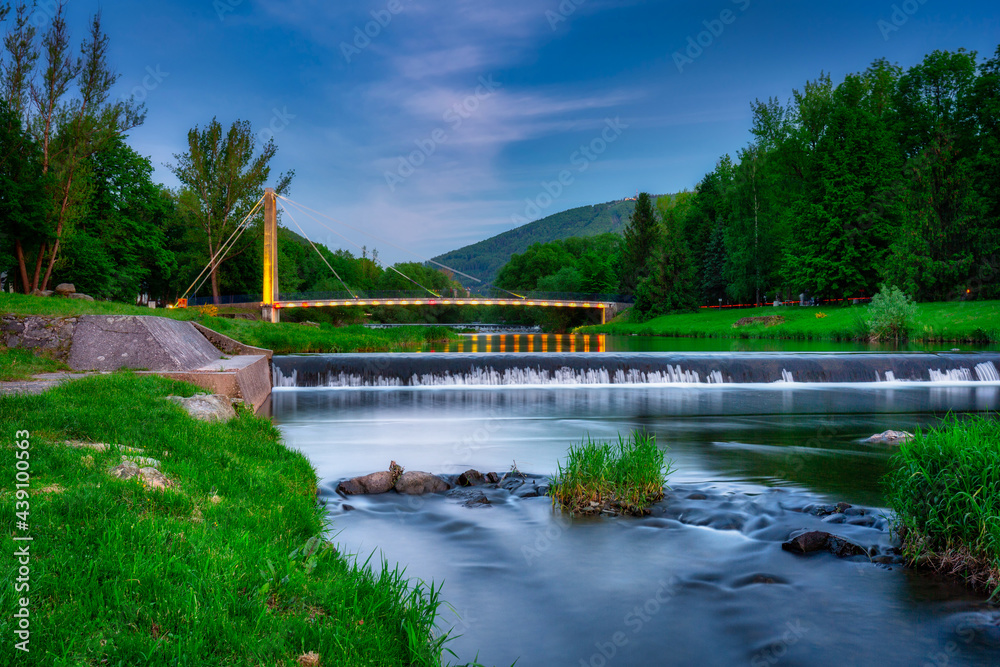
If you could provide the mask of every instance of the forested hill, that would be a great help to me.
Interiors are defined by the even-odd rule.
[[[434,258],[438,262],[478,278],[485,283],[492,282],[503,265],[516,253],[522,253],[535,243],[545,243],[575,237],[588,237],[610,232],[621,233],[634,209],[635,201],[625,200],[576,208],[561,212],[521,226],[480,242],[466,246]],[[464,282],[470,281],[456,276]]]

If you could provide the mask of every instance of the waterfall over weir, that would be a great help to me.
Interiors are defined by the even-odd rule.
[[[972,382],[1000,383],[1000,353],[653,353],[503,354],[458,354],[408,353],[404,354],[353,354],[274,356],[274,387],[362,387],[485,386],[694,384],[827,383],[923,382],[936,383]]]

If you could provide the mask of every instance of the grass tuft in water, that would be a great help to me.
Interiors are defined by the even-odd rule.
[[[637,515],[647,514],[650,505],[662,499],[667,476],[672,472],[671,462],[665,460],[664,453],[656,444],[654,435],[635,431],[627,439],[619,435],[617,442],[595,442],[589,437],[579,445],[570,448],[565,464],[559,464],[557,477],[553,480],[549,492],[556,504],[575,514],[619,513]]]
[[[975,588],[1000,592],[1000,421],[983,417],[959,420],[953,417],[940,428],[926,433],[918,432],[912,441],[901,445],[898,453],[890,461],[891,472],[883,479],[889,505],[896,513],[894,528],[903,540],[904,552],[911,562],[964,580]]]

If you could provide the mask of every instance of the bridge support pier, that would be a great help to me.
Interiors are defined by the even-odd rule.
[[[262,321],[272,323],[280,323],[280,309],[276,308],[271,305],[262,305],[261,311]]]
[[[276,194],[273,188],[266,188],[264,198],[263,284],[262,307],[262,319],[267,322],[276,323],[280,322],[280,311],[272,305],[279,299],[277,261],[278,257],[277,236],[276,205]]]

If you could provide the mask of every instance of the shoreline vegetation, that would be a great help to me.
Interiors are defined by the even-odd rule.
[[[14,471],[16,461],[27,461],[26,527],[16,522],[13,474],[0,485],[0,501],[11,510],[2,518],[7,535],[31,534],[29,590],[19,594],[30,597],[31,650],[50,664],[107,664],[439,665],[447,636],[436,635],[434,625],[442,605],[437,587],[407,580],[402,571],[374,558],[341,553],[326,539],[330,530],[316,498],[317,475],[304,455],[285,446],[274,424],[243,411],[229,423],[195,421],[164,396],[195,394],[196,387],[162,378],[120,372],[80,379],[34,396],[0,396],[3,469]],[[109,469],[133,455],[153,459],[172,484],[163,490],[109,475]],[[14,609],[14,574],[8,572],[0,597],[5,608]],[[9,614],[0,620],[0,632],[12,638],[17,621]],[[26,450],[14,444],[28,440]]]
[[[573,333],[675,337],[749,339],[820,340],[838,341],[869,340],[870,336],[865,326],[866,306],[833,306],[809,307],[789,306],[736,309],[702,309],[696,312],[671,314],[640,322],[632,321],[630,312],[623,313],[607,324],[574,328]],[[1000,343],[1000,301],[916,303],[916,314],[910,327],[908,339],[915,342]],[[735,326],[743,318],[762,318],[758,321]]]
[[[275,324],[225,315],[244,315],[251,312],[246,309],[219,307],[201,307],[162,309],[153,309],[113,302],[87,301],[54,297],[40,297],[0,293],[0,313],[19,316],[76,317],[83,315],[119,315],[168,317],[173,319],[194,321],[248,345],[272,350],[276,354],[375,352],[404,352],[426,343],[457,339],[460,337],[445,327],[401,327],[389,329],[368,329],[358,324],[339,327],[324,323],[317,326],[291,322]]]
[[[953,417],[936,430],[916,433],[911,441],[903,443],[890,462],[891,471],[883,480],[888,505],[896,514],[893,528],[902,540],[904,554],[911,565],[961,579],[974,588],[996,596],[1000,589],[1000,429],[1000,421],[980,416],[961,420]]]

